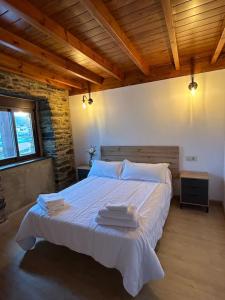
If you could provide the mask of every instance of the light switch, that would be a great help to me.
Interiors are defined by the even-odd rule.
[[[186,155],[185,160],[191,162],[192,161],[193,162],[198,161],[198,157],[196,156],[187,156]]]

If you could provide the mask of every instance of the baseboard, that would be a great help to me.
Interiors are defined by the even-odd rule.
[[[216,206],[214,205],[219,206],[223,206],[223,202],[219,200],[209,200],[209,205],[212,206]]]
[[[225,202],[218,200],[209,200],[209,207],[212,206],[220,206],[223,210],[225,215]],[[175,204],[179,205],[180,197],[179,195],[174,195],[176,196],[173,196],[171,201],[174,203],[177,203]]]

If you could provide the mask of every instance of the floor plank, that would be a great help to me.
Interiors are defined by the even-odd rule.
[[[0,300],[24,300],[28,299],[37,300],[41,299],[68,300],[127,300],[133,298],[127,294],[123,287],[120,272],[105,268],[89,257],[74,252],[62,246],[57,246],[42,240],[37,243],[34,249],[26,253],[18,247],[14,240],[15,234],[19,225],[15,222],[9,226],[7,231],[1,232],[0,247]],[[180,209],[176,202],[173,201],[166,224],[163,236],[159,244],[158,255],[166,274],[164,279],[146,284],[135,300],[184,300],[188,299],[197,300],[221,300],[225,298],[225,220],[222,207],[216,205],[211,207],[209,214],[201,211],[186,208]]]

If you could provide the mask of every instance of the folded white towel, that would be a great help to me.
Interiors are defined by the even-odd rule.
[[[96,218],[96,222],[101,225],[114,226],[129,228],[137,228],[139,225],[138,219],[128,220],[121,220],[113,218],[106,218],[101,216],[97,216]]]
[[[59,208],[64,206],[64,199],[60,195],[56,193],[51,193],[53,194],[40,194],[37,199],[37,202],[48,209],[55,208]]]
[[[136,208],[130,206],[126,211],[116,210],[111,210],[107,208],[102,208],[104,209],[99,210],[98,215],[107,218],[113,218],[123,220],[132,220],[137,219],[137,217]]]
[[[111,203],[107,205],[106,204],[106,208],[113,211],[117,211],[117,212],[119,211],[125,213],[129,213],[127,212],[131,209],[135,209],[135,207],[129,204],[115,204]]]

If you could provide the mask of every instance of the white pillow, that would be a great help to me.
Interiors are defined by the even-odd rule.
[[[165,183],[170,185],[171,187],[172,185],[172,174],[169,168],[168,168],[166,172],[166,177],[165,181],[167,181]]]
[[[88,175],[89,176],[107,177],[114,178],[118,178],[120,177],[123,165],[123,162],[116,161],[110,162],[103,161],[99,160],[95,160],[94,159],[93,164]]]
[[[166,177],[169,164],[165,163],[152,164],[140,163],[134,163],[127,160],[124,160],[123,171],[121,175],[121,179],[128,180],[137,180],[150,181],[162,183],[166,183]]]

